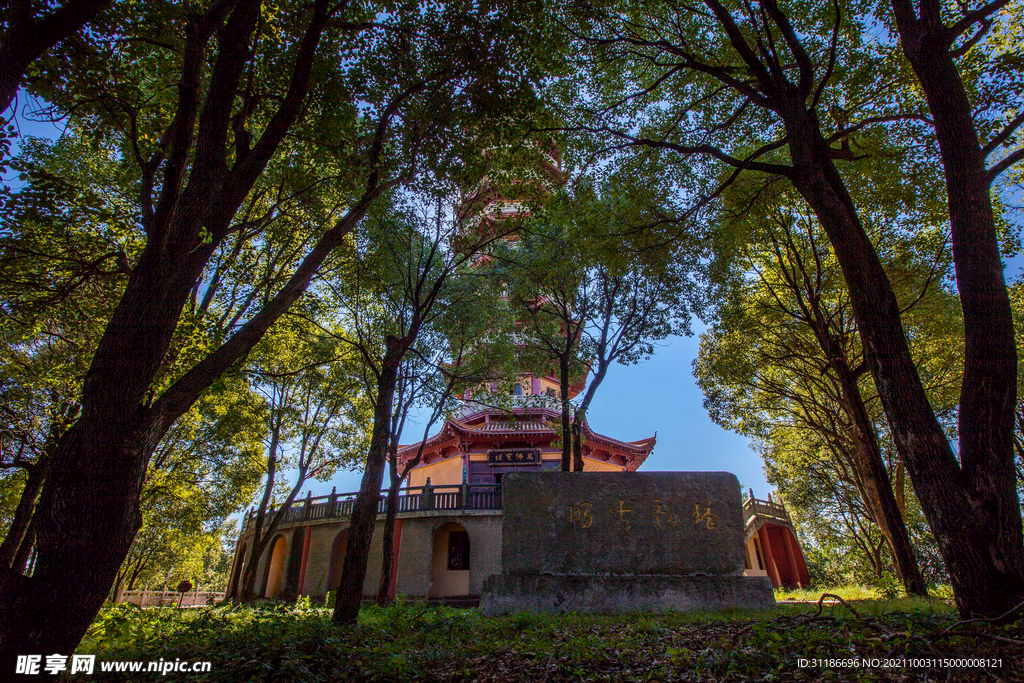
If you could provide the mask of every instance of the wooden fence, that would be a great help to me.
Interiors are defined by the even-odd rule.
[[[181,607],[195,607],[211,605],[224,599],[225,591],[202,591],[196,590],[187,592],[183,594],[176,591],[150,590],[144,589],[142,590],[123,590],[117,598],[116,603],[130,603],[145,607],[161,607],[165,606],[174,607],[179,606],[179,597]]]

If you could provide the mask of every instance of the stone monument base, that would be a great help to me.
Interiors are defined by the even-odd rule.
[[[480,607],[485,616],[494,616],[524,611],[555,613],[575,612],[596,614],[712,610],[731,608],[763,609],[775,606],[773,589],[769,577],[698,575],[675,576],[668,575],[598,576],[513,573],[489,576],[484,582]]]

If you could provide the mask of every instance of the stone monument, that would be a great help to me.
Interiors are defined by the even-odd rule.
[[[502,574],[486,578],[480,602],[483,614],[494,615],[520,611],[609,613],[732,608],[764,608],[774,605],[772,586],[768,577],[744,577],[744,529],[739,482],[733,474],[724,472],[602,473],[539,472],[507,475],[502,481],[503,511]]]

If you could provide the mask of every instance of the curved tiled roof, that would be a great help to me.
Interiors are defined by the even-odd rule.
[[[423,442],[424,450],[432,450],[449,445],[453,446],[474,435],[486,438],[517,436],[524,437],[556,438],[557,432],[556,426],[560,418],[560,412],[548,408],[532,408],[500,413],[485,409],[447,421],[438,433]],[[621,452],[630,457],[626,468],[635,471],[655,447],[656,435],[636,441],[622,441],[593,431],[585,418],[581,429],[589,444],[599,444]],[[399,462],[405,463],[416,454],[420,443],[399,446],[397,455]],[[531,419],[516,420],[515,413]]]

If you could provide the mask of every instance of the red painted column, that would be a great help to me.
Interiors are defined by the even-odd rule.
[[[805,587],[801,579],[798,565],[794,550],[794,544],[793,533],[787,526],[780,529],[783,539],[786,554],[790,570],[790,579],[794,585],[801,585],[801,587]]]
[[[782,585],[777,567],[774,560],[773,553],[766,526],[762,525],[758,530],[758,536],[761,543],[762,550],[767,567],[768,574],[772,581],[773,587],[779,587]]]
[[[802,585],[806,587],[810,585],[809,572],[798,540],[794,534],[793,541],[794,551],[797,562],[797,571],[801,581]]]
[[[297,593],[299,596],[303,595],[303,590],[309,551],[311,540],[311,526],[307,525],[305,529],[304,541],[298,581],[298,589]]]

